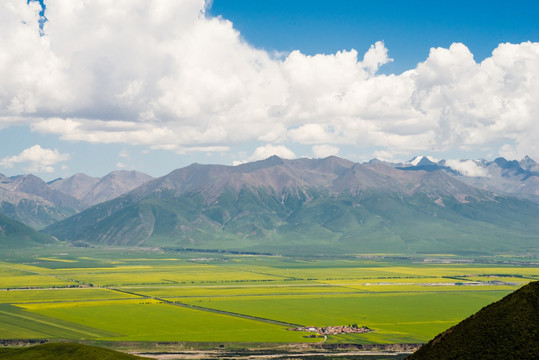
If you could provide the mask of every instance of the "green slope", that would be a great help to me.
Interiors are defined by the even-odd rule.
[[[473,200],[463,203],[451,197],[443,197],[443,207],[424,194],[405,195],[386,192],[366,192],[356,195],[345,193],[334,195],[313,188],[303,192],[290,192],[278,197],[264,187],[254,188],[244,187],[239,191],[226,190],[213,202],[207,203],[203,195],[195,192],[180,195],[162,190],[138,200],[126,196],[94,207],[49,227],[44,230],[62,240],[105,245],[155,246],[183,248],[218,249],[289,254],[328,254],[384,252],[389,253],[447,253],[470,254],[522,253],[537,253],[539,241],[539,206],[531,202],[510,198],[501,198],[485,201]]]
[[[49,343],[21,349],[3,349],[0,353],[0,359],[5,360],[127,360],[144,359],[144,358],[107,349],[87,345],[68,343]]]
[[[41,246],[45,244],[51,244],[57,241],[49,235],[38,232],[28,226],[9,218],[1,213],[0,214],[0,249],[22,248],[25,247]]]
[[[436,337],[406,359],[413,360],[447,360],[454,359],[464,360],[481,359],[486,360],[537,359],[539,355],[539,282],[532,282],[499,301],[489,305],[470,317]]]
[[[77,212],[74,208],[50,205],[47,205],[42,202],[29,199],[22,199],[16,203],[12,203],[5,201],[0,201],[0,212],[10,217],[10,218],[23,223],[37,229],[41,229],[49,225],[73,215]]]

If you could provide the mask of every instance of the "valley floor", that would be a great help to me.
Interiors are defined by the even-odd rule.
[[[94,249],[56,248],[2,253],[0,264],[0,339],[39,339],[96,342],[105,346],[151,354],[168,351],[163,344],[167,342],[182,343],[181,356],[189,356],[191,350],[203,350],[221,357],[223,349],[276,348],[288,344],[314,344],[307,347],[346,344],[418,344],[426,341],[492,302],[539,277],[539,267],[536,259],[508,257],[465,258],[443,255],[414,257],[391,255],[359,255],[342,258],[309,258],[221,254],[172,253],[134,249]],[[292,327],[365,326],[374,331],[363,333],[347,333],[322,336],[310,331],[289,331]],[[133,344],[147,344],[150,348],[135,350]],[[180,356],[177,349],[168,349],[177,354],[170,356]],[[307,354],[320,355],[308,350]]]

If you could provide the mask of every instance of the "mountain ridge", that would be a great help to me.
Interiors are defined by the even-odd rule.
[[[358,164],[338,158],[285,160],[276,156],[264,160],[238,166],[192,164],[145,183],[132,191],[108,202],[99,204],[65,220],[47,227],[45,231],[63,240],[90,244],[113,245],[221,248],[255,251],[298,251],[308,245],[312,251],[344,253],[367,251],[413,252],[422,251],[440,251],[505,252],[513,247],[505,241],[509,236],[515,240],[517,252],[537,252],[537,242],[539,205],[525,201],[497,195],[471,186],[442,171],[408,171],[378,163]]]
[[[66,179],[57,179],[49,183],[32,174],[9,177],[0,174],[0,211],[14,220],[22,222],[34,228],[39,229],[66,218],[100,202],[110,200],[131,190],[152,178],[148,175],[133,171],[114,171],[101,178],[96,178],[80,173]]]

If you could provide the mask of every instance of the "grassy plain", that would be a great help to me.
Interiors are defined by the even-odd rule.
[[[303,258],[202,253],[173,253],[120,249],[84,249],[64,248],[13,252],[0,255],[0,339],[48,338],[129,341],[229,342],[274,343],[319,342],[324,339],[308,337],[307,333],[287,330],[293,325],[317,326],[359,324],[375,330],[366,334],[330,335],[325,341],[329,343],[415,343],[424,342],[490,303],[499,299],[528,282],[539,278],[539,270],[534,259],[493,257],[477,259],[442,256],[413,258],[397,256],[365,255],[343,258]]]
[[[282,326],[224,315],[207,312],[171,305],[154,300],[129,300],[120,302],[105,301],[82,304],[76,303],[54,304],[36,304],[24,305],[24,308],[31,312],[76,323],[84,323],[90,326],[118,334],[116,336],[101,338],[105,340],[134,341],[212,341],[231,342],[240,340],[250,342],[264,342],[269,340],[273,342],[299,342],[308,340],[301,337],[301,333],[283,330]]]

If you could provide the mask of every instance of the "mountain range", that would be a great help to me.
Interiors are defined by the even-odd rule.
[[[267,159],[235,166],[193,164],[157,178],[135,171],[115,171],[101,178],[78,174],[66,179],[57,179],[48,183],[33,175],[7,177],[0,174],[0,210],[6,217],[0,219],[0,226],[5,225],[5,218],[18,221],[62,240],[85,246],[99,245],[161,247],[180,249],[230,250],[247,252],[286,253],[330,254],[386,252],[399,253],[456,253],[460,254],[537,253],[539,241],[539,165],[528,157],[520,161],[510,161],[500,158],[490,162],[483,160],[438,160],[421,156],[404,163],[391,163],[375,160],[365,163],[357,163],[333,156],[323,159],[302,159],[288,160],[273,156]]]
[[[512,253],[537,253],[539,241],[539,205],[522,197],[534,195],[536,190],[512,196],[501,190],[494,192],[471,185],[472,180],[462,181],[464,170],[458,171],[442,163],[423,158],[403,164],[389,164],[378,161],[360,164],[339,158],[285,160],[274,156],[265,160],[234,166],[193,164],[147,182],[117,198],[98,204],[70,217],[46,227],[44,231],[62,240],[88,246],[101,245],[159,247],[186,249],[226,250],[280,254],[345,254],[383,252],[388,253],[441,253],[473,254]],[[500,177],[531,184],[537,176],[533,166],[527,168],[530,173],[519,177],[496,162],[481,167],[487,171],[502,168]]]

